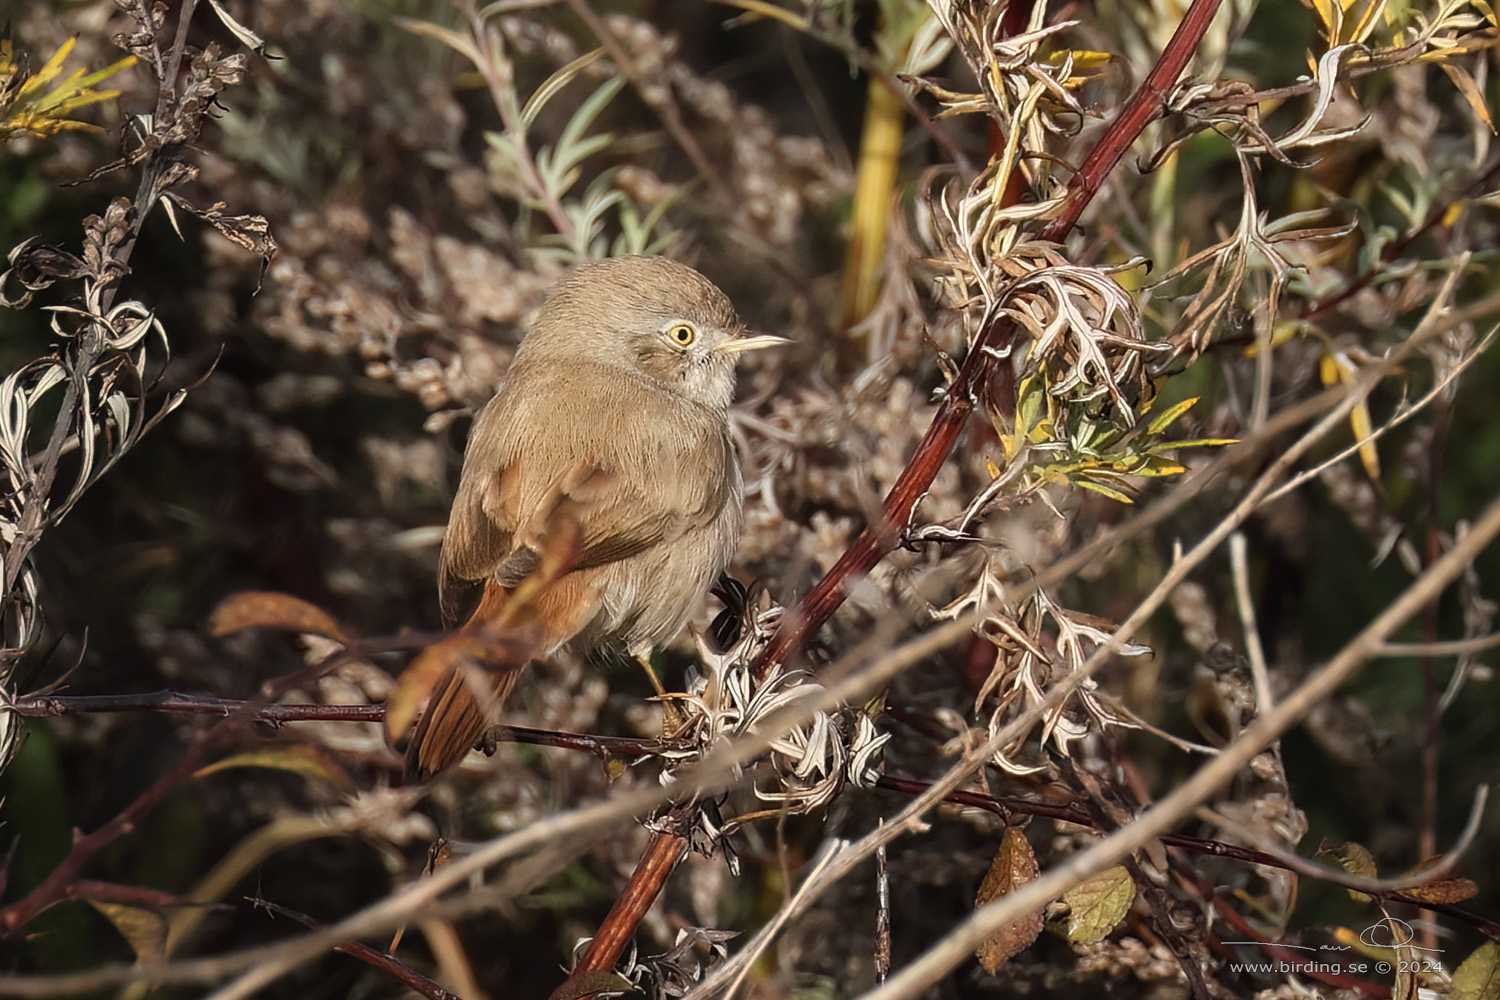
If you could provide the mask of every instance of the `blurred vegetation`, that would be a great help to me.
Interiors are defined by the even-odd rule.
[[[746,365],[735,419],[750,492],[736,576],[793,608],[871,520],[914,453],[969,347],[1002,312],[1024,332],[893,553],[812,642],[808,662],[823,665],[898,618],[891,646],[945,614],[978,613],[980,635],[923,660],[884,692],[885,773],[930,782],[1037,700],[1090,655],[1305,429],[1265,427],[1328,386],[1353,386],[1405,343],[1420,343],[1296,468],[1329,460],[1468,364],[1449,391],[1245,520],[1248,582],[1272,692],[1282,700],[1449,549],[1494,498],[1500,439],[1486,390],[1500,379],[1493,349],[1474,357],[1497,322],[1494,12],[1481,2],[1226,0],[1161,119],[1148,126],[1065,241],[1039,239],[1100,133],[1156,60],[1183,13],[1177,2],[1016,5],[1020,23],[1001,33],[1004,5],[883,0],[448,4],[421,0],[266,0],[198,6],[185,45],[222,73],[198,135],[165,138],[150,64],[115,44],[152,14],[144,5],[85,0],[16,9],[0,54],[0,247],[85,254],[97,231],[139,225],[126,273],[57,273],[22,309],[14,256],[0,311],[0,374],[50,359],[141,410],[59,440],[57,518],[18,532],[28,486],[12,467],[6,519],[5,698],[177,692],[242,700],[326,655],[327,642],[254,631],[210,637],[212,610],[236,591],[282,591],[322,608],[356,637],[435,631],[435,561],[470,417],[497,386],[528,320],[565,268],[595,256],[658,251],[690,262],[729,292],[749,327],[791,336],[794,346]],[[457,851],[620,792],[657,785],[657,762],[613,776],[588,752],[507,744],[421,794],[395,788],[401,765],[377,722],[319,721],[235,729],[208,758],[269,749],[265,762],[184,779],[76,877],[218,903],[200,909],[76,890],[0,939],[0,980],[234,952],[303,930],[246,900],[262,899],[330,925],[414,881],[439,835]],[[1376,658],[1210,803],[1238,827],[1187,819],[1182,834],[1312,857],[1322,841],[1363,843],[1387,877],[1451,848],[1497,762],[1500,702],[1489,649],[1476,657]],[[1218,747],[1256,716],[1231,560],[1220,553],[1194,570],[1050,730],[1002,747],[966,791],[1079,807],[1108,827],[1161,799],[1203,763],[1135,723]],[[994,976],[970,959],[924,995],[1333,995],[1334,985],[1229,970],[1245,931],[1214,918],[1204,884],[1265,936],[1319,946],[1380,917],[1334,882],[1176,850],[1157,885],[1211,983],[1185,980],[1170,936],[1141,899],[1102,942],[1075,945],[1047,933]],[[0,718],[3,914],[57,869],[76,830],[97,831],[171,769],[213,717],[143,710]],[[470,910],[410,923],[397,958],[465,995],[546,996],[609,911],[648,838],[637,823],[543,860]],[[669,953],[683,927],[741,931],[729,953],[774,918],[833,838],[860,838],[910,802],[905,792],[844,787],[829,804],[743,826],[685,864],[639,932],[637,957]],[[945,806],[889,848],[893,968],[899,972],[967,916],[1012,816]],[[755,996],[855,996],[874,986],[875,883],[868,864],[811,903],[749,974]],[[555,732],[655,737],[662,716],[638,672],[564,662],[534,665],[506,720]],[[1174,490],[1242,438],[1264,444],[1176,510],[1054,586],[1022,594],[1032,577]],[[1493,545],[1393,642],[1491,635],[1500,553]],[[280,693],[289,704],[380,705],[403,667],[402,650],[370,648]],[[388,974],[328,949],[269,987],[284,996],[393,995]],[[1458,907],[1500,921],[1500,824],[1491,805],[1458,867],[1478,891]],[[142,305],[134,343],[86,356],[88,334],[57,331],[117,294]],[[1085,826],[1035,815],[1025,830],[1044,873],[1096,839]],[[38,399],[14,453],[43,458],[62,402]],[[1448,975],[1484,940],[1475,922],[1438,917]],[[685,689],[700,652],[688,636],[661,656],[670,688]],[[168,161],[192,167],[157,198],[136,185]],[[744,786],[718,804],[727,818],[766,808]],[[163,5],[160,51],[170,52],[183,2]],[[75,497],[78,471],[117,453],[120,460]],[[123,222],[110,201],[171,207]],[[1070,303],[1084,319],[1050,326]],[[197,981],[155,991],[198,996]],[[1416,331],[1458,315],[1439,337]]]

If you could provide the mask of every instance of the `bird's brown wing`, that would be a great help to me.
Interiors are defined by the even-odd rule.
[[[681,475],[679,469],[732,470],[732,447],[721,429],[708,425],[695,435],[673,425],[664,436],[644,421],[593,419],[581,448],[576,440],[569,456],[544,455],[515,428],[527,426],[502,394],[476,420],[440,558],[439,587],[444,623],[450,628],[470,619],[484,594],[500,597],[488,588],[511,589],[537,566],[549,533],[564,518],[579,527],[582,546],[569,571],[572,575],[635,555],[718,518],[732,490],[729,474]],[[408,745],[407,775],[419,778],[438,772],[462,757],[481,735],[488,719],[456,671],[439,684]],[[588,618],[588,610],[576,608],[546,624],[547,646],[565,643]],[[500,678],[496,688],[508,693],[513,671]],[[577,421],[578,413],[553,415]]]
[[[580,409],[566,387],[533,383],[498,397],[482,412],[473,429],[440,560],[440,595],[446,625],[453,628],[473,612],[479,586],[491,578],[511,589],[535,568],[556,525],[563,520],[578,526],[582,547],[572,563],[574,572],[625,559],[712,521],[722,512],[738,479],[732,448],[720,420],[689,408],[674,419],[661,414],[661,396],[638,399],[625,392],[612,413]],[[550,428],[557,433],[527,434],[526,428]]]

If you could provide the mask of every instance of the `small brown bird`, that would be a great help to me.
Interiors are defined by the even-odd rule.
[[[549,535],[565,522],[579,534],[579,550],[566,572],[532,601],[542,625],[542,656],[565,646],[580,654],[608,644],[641,656],[680,630],[737,546],[742,517],[742,478],[731,441],[727,411],[734,392],[736,360],[742,353],[786,342],[778,336],[747,335],[726,295],[697,271],[664,258],[635,256],[600,261],[580,267],[557,284],[517,351],[505,383],[474,423],[440,557],[439,596],[445,626],[473,628],[502,609],[513,588],[537,567]],[[405,752],[407,778],[421,780],[450,766],[474,746],[513,685],[516,670],[493,675],[494,692],[472,693],[463,673],[451,672],[438,684]]]

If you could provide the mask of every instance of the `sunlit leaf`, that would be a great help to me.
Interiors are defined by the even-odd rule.
[[[1488,940],[1477,948],[1461,963],[1453,975],[1449,1000],[1500,1000],[1500,944],[1493,940]]]
[[[138,959],[144,962],[156,962],[167,958],[168,919],[163,915],[151,909],[106,900],[88,899],[89,904],[110,922],[131,947]]]
[[[1079,486],[1125,504],[1134,504],[1133,499],[1121,491],[1094,481],[1079,479],[1074,481]]]
[[[1491,132],[1495,132],[1495,126],[1484,94],[1471,74],[1466,69],[1447,61],[1439,63],[1440,68],[1448,75],[1476,115]]]
[[[96,91],[93,86],[136,63],[133,55],[90,74],[79,68],[60,80],[63,65],[76,44],[76,38],[70,38],[62,44],[39,70],[15,86],[7,78],[21,71],[13,61],[10,40],[0,41],[0,85],[0,95],[5,99],[0,105],[0,141],[23,132],[44,136],[67,130],[103,131],[97,125],[66,118],[69,113],[87,105],[112,99],[120,94],[118,90]]]
[[[519,669],[539,651],[542,639],[542,624],[534,614],[512,623],[513,633],[499,636],[479,631],[464,631],[446,638],[424,649],[399,676],[396,688],[387,699],[386,728],[392,739],[403,732],[414,722],[421,701],[449,671],[468,665],[490,670]]]
[[[1040,871],[1034,852],[1023,832],[1015,827],[1006,827],[998,850],[976,896],[976,909],[1001,898],[1036,879]],[[981,943],[976,952],[979,962],[993,976],[1008,959],[1031,945],[1044,927],[1042,909],[1037,909],[996,930]]]
[[[232,755],[197,770],[193,777],[201,778],[224,771],[239,768],[255,768],[279,770],[323,781],[350,795],[357,791],[357,786],[345,769],[323,749],[312,745],[278,746]]]
[[[1135,884],[1129,872],[1124,866],[1115,866],[1097,874],[1063,895],[1062,900],[1070,907],[1066,919],[1066,937],[1070,943],[1084,945],[1093,944],[1105,938],[1126,916],[1135,898]]]
[[[1149,423],[1147,430],[1148,435],[1154,436],[1162,433],[1167,429],[1180,417],[1195,405],[1200,397],[1192,397],[1179,402],[1157,416]]]
[[[308,632],[343,641],[348,637],[334,618],[313,604],[283,593],[250,591],[233,595],[221,603],[210,616],[208,627],[211,635],[218,637],[235,633],[248,628],[261,627],[300,633]]]

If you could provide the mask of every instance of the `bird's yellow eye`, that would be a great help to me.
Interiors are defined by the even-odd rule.
[[[686,347],[692,345],[696,339],[697,334],[695,329],[692,325],[685,323],[676,323],[667,330],[667,335],[677,346]]]

